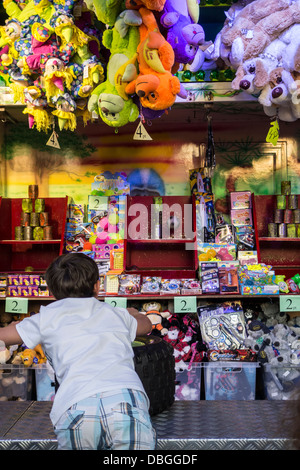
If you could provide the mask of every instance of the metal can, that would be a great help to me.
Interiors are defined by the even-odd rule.
[[[284,219],[284,211],[281,209],[275,209],[274,214],[274,222],[277,223],[282,223]]]
[[[49,222],[49,216],[48,212],[40,212],[39,214],[40,226],[43,227],[47,226]]]
[[[296,236],[296,224],[289,223],[288,225],[287,223],[287,237],[291,238],[295,238]]]
[[[22,226],[16,226],[15,229],[15,240],[23,240],[24,237],[23,228]]]
[[[29,213],[32,212],[33,208],[32,201],[31,199],[22,199],[22,211],[25,212]]]
[[[45,200],[43,199],[36,199],[35,202],[35,212],[39,212],[38,213],[45,211]]]
[[[300,225],[300,209],[296,209],[293,211],[294,221],[293,219],[294,223],[299,223]]]
[[[269,223],[268,226],[268,237],[277,237],[278,233],[278,224],[276,223]]]
[[[28,194],[29,198],[34,199],[38,198],[38,185],[29,185],[28,188]]]
[[[24,240],[31,240],[32,238],[32,228],[31,226],[27,226],[25,227],[24,228]]]
[[[292,223],[294,221],[293,212],[291,209],[286,209],[284,212],[284,223]]]
[[[24,226],[29,226],[30,224],[30,213],[25,212],[21,212],[21,225]]]
[[[282,223],[278,225],[278,237],[283,238],[287,236],[287,228],[285,223]]]
[[[288,209],[297,209],[298,207],[298,196],[296,195],[289,195],[288,198]]]
[[[300,238],[300,224],[296,224],[296,237],[299,238]]]
[[[277,209],[284,210],[282,209],[286,209],[286,196],[284,195],[277,195],[276,198],[276,205]]]
[[[34,226],[33,233],[33,239],[36,240],[43,240],[44,238],[44,231],[42,227],[36,226],[35,228]]]
[[[30,215],[30,225],[31,227],[35,227],[39,226],[40,221],[39,214],[39,213],[32,212]]]
[[[48,226],[50,225],[43,227],[44,235],[44,239],[47,240],[52,240],[52,226]]]
[[[291,181],[282,181],[281,184],[281,194],[287,195],[291,194]]]

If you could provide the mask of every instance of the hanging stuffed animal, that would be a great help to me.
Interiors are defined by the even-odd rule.
[[[189,14],[187,0],[166,0],[163,12],[163,14],[160,19],[161,25],[167,30],[167,34],[166,38],[172,47],[175,55],[175,60],[178,69],[179,64],[184,64],[191,63],[195,57],[200,45],[204,44],[205,38],[204,28],[198,23],[198,19],[194,22]]]
[[[129,95],[137,94],[143,107],[155,110],[164,110],[172,106],[181,90],[179,79],[171,74],[171,70],[174,63],[174,52],[170,44],[165,39],[159,31],[158,26],[153,13],[149,10],[142,7],[139,11],[142,17],[143,23],[140,27],[140,42],[137,49],[138,54],[139,72],[138,77],[130,82],[125,90]]]
[[[139,34],[138,25],[142,22],[139,12],[125,10],[119,16],[113,29],[107,29],[103,35],[103,45],[109,49],[111,53],[107,69],[107,80],[94,89],[88,103],[88,109],[97,113],[105,123],[112,127],[118,128],[136,120],[139,115],[139,109],[134,103],[126,89],[126,85],[137,75],[137,48],[139,41]]]
[[[152,10],[160,12],[163,10],[166,0],[126,0],[125,4],[127,9],[138,9],[142,7],[144,7],[150,10]]]

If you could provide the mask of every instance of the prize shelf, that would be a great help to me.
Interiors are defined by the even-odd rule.
[[[277,202],[276,195],[254,195],[252,200],[253,202],[253,212],[255,228],[258,257],[259,262],[264,263],[273,267],[276,274],[285,274],[287,279],[300,272],[300,238],[288,237],[267,237],[268,228],[268,224],[274,222],[274,214]],[[300,195],[297,195],[298,203],[300,209]]]
[[[166,279],[175,278],[195,278],[197,269],[197,251],[195,247],[196,237],[194,236],[196,229],[195,200],[193,196],[164,196],[160,197],[162,205],[160,210],[152,196],[127,196],[126,235],[124,249],[124,272],[128,274],[139,274],[143,276],[159,276]],[[157,238],[152,232],[159,231],[159,226],[153,227],[153,219],[155,210],[161,213],[161,219],[158,219],[163,236],[165,232],[170,234],[170,223],[175,222],[174,237]],[[139,216],[143,222],[139,225]],[[134,236],[130,233],[134,231]]]
[[[15,272],[24,272],[26,267],[32,266],[35,271],[44,271],[53,260],[63,252],[64,236],[68,202],[68,196],[61,198],[43,198],[45,202],[45,210],[49,215],[49,224],[52,228],[52,233],[53,239],[49,240],[15,240],[15,227],[20,225],[22,206],[22,198],[0,198],[0,215],[1,219],[0,234],[0,272],[10,273]]]

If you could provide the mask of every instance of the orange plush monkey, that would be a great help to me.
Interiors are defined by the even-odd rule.
[[[138,54],[139,74],[136,79],[130,82],[126,88],[126,93],[130,95],[137,94],[143,107],[155,110],[163,110],[169,108],[174,104],[176,97],[180,92],[180,82],[178,78],[172,75],[171,70],[175,59],[173,50],[171,46],[159,31],[155,16],[151,11],[143,7],[139,10],[143,22],[140,28],[140,42],[137,49]]]

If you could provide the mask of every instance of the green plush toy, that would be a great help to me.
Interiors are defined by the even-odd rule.
[[[109,60],[107,68],[107,80],[95,88],[88,102],[88,108],[90,112],[95,111],[107,125],[118,128],[136,120],[139,115],[139,110],[125,90],[128,83],[135,79],[137,75],[137,47],[139,43],[139,26],[142,21],[141,17],[138,11],[132,10],[124,10],[117,19],[113,28],[105,30],[103,36],[103,45],[110,50],[111,54]]]
[[[118,16],[125,8],[124,4],[124,0],[85,0],[85,3],[88,9],[93,11],[99,21],[107,25],[112,26],[114,25],[116,20]]]

